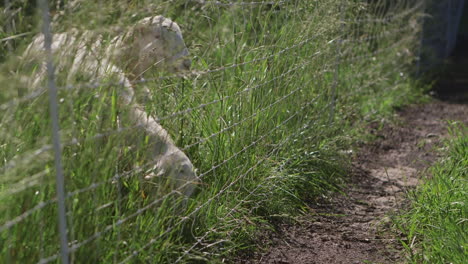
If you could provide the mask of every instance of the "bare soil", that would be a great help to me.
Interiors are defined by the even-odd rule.
[[[461,122],[468,124],[468,83],[466,74],[457,74],[449,73],[446,78],[442,79],[434,92],[440,98],[426,104],[411,106],[399,111],[397,124],[385,124],[383,128],[377,129],[378,124],[369,124],[369,130],[378,138],[374,142],[360,146],[353,160],[348,185],[343,189],[344,193],[327,200],[310,204],[311,213],[295,223],[278,225],[275,231],[265,235],[261,243],[265,245],[266,251],[256,253],[237,262],[244,263],[313,264],[354,263],[403,263],[405,260],[401,243],[402,236],[390,230],[391,221],[389,216],[408,205],[405,194],[419,183],[422,173],[439,158],[437,149],[442,147],[441,140],[448,136],[447,125],[449,120]]]
[[[389,231],[390,220],[388,215],[406,205],[405,193],[418,184],[422,171],[438,159],[436,148],[441,147],[440,140],[447,136],[447,120],[456,120],[468,124],[468,104],[435,101],[427,104],[409,107],[399,112],[400,125],[387,125],[376,131],[376,124],[371,124],[369,128],[379,139],[372,143],[361,146],[359,152],[354,159],[346,193],[319,204],[311,204],[311,215],[305,217],[295,224],[284,224],[266,238],[269,248],[267,252],[259,253],[244,263],[286,263],[303,264],[360,263],[400,263],[404,261],[399,235]]]

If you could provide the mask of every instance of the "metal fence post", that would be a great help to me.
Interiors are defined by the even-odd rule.
[[[47,69],[50,110],[50,116],[52,124],[52,136],[56,174],[56,186],[58,210],[58,225],[60,240],[60,251],[62,263],[69,264],[68,251],[67,225],[66,221],[65,192],[65,187],[63,170],[61,158],[61,146],[59,128],[58,106],[57,99],[57,89],[55,82],[54,68],[51,48],[52,40],[52,35],[50,25],[49,7],[47,0],[39,0],[38,4],[42,12],[43,20],[44,48],[45,48]]]

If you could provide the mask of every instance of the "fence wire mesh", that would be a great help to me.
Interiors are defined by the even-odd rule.
[[[286,196],[295,197],[301,195],[286,187],[316,180],[334,182],[334,172],[329,171],[325,180],[316,172],[299,173],[298,167],[335,157],[325,157],[327,142],[335,140],[339,130],[376,109],[385,95],[399,92],[421,61],[426,32],[422,30],[430,0],[375,1],[301,0],[276,1],[132,0],[109,1],[61,0],[39,1],[7,0],[1,5],[0,60],[0,158],[0,249],[3,263],[45,263],[56,262],[123,263],[132,262],[171,263],[202,261],[227,256],[236,250],[239,241],[250,240],[249,226],[255,225],[247,216],[255,218],[270,217]],[[143,18],[156,16],[171,18],[180,27],[188,53],[181,51],[180,38],[173,24],[152,24]],[[168,56],[175,49],[184,58]],[[323,184],[308,183],[313,191]]]

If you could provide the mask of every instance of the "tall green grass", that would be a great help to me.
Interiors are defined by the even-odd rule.
[[[53,25],[54,32],[64,32],[73,28],[92,30],[111,37],[113,29],[126,27],[146,16],[162,14],[175,20],[181,27],[193,60],[193,69],[198,75],[164,78],[161,73],[147,73],[145,82],[134,85],[137,90],[145,86],[153,93],[144,106],[147,112],[157,117],[192,161],[202,179],[196,194],[187,200],[167,187],[166,178],[151,184],[141,180],[155,161],[146,154],[152,143],[139,128],[129,127],[128,106],[119,104],[117,85],[101,85],[86,89],[86,79],[79,75],[69,83],[65,71],[56,73],[58,86],[81,86],[74,89],[60,89],[60,118],[67,199],[68,234],[71,261],[80,262],[139,262],[162,263],[215,261],[252,246],[257,236],[272,223],[307,210],[304,201],[311,201],[340,187],[348,159],[339,152],[350,148],[364,122],[386,116],[396,107],[418,98],[419,94],[410,78],[418,44],[418,8],[406,13],[414,1],[398,1],[396,5],[369,4],[359,1],[322,0],[318,1],[289,1],[276,5],[202,5],[189,1],[82,1],[78,6],[57,5],[53,10],[58,14]],[[24,63],[19,56],[34,34],[15,39],[12,53],[2,58],[0,81],[4,91],[0,96],[0,171],[0,246],[2,261],[23,263],[50,260],[54,263],[59,250],[53,162],[46,94],[24,99],[30,92],[24,83],[38,65]],[[19,10],[13,18],[17,34],[38,30],[35,8]]]
[[[396,223],[407,238],[403,244],[407,250],[409,258],[409,263],[462,263],[466,262],[468,242],[467,230],[468,208],[467,204],[468,178],[468,128],[461,124],[451,124],[450,129],[450,139],[446,140],[445,149],[445,158],[428,170],[426,181],[410,194],[411,205],[409,209],[397,218]]]

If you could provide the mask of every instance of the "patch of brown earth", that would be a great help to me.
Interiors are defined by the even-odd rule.
[[[447,120],[455,120],[468,124],[468,105],[436,101],[428,104],[410,107],[398,112],[401,122],[399,126],[386,125],[383,129],[378,130],[371,125],[370,130],[379,139],[368,145],[361,146],[353,162],[349,185],[345,190],[346,194],[340,195],[322,203],[311,205],[311,215],[303,218],[298,224],[292,225],[284,224],[267,239],[269,246],[267,252],[259,253],[250,260],[240,262],[247,263],[292,263],[296,264],[369,263],[399,263],[404,261],[397,235],[388,231],[390,213],[403,207],[405,203],[404,193],[419,183],[419,173],[438,159],[436,148],[440,146],[440,140],[447,136]]]

